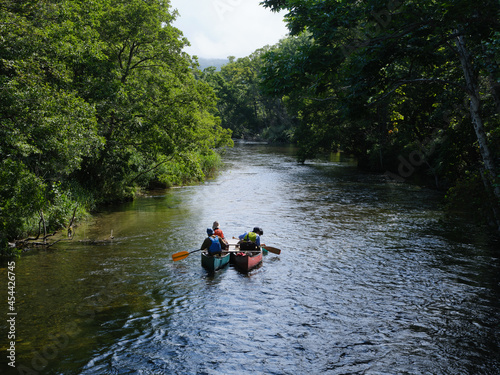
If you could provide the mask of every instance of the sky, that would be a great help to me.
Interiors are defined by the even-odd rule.
[[[170,0],[173,9],[178,9],[179,15],[173,25],[182,31],[192,45],[184,50],[191,55],[195,55],[201,58],[217,58],[226,59],[229,55],[238,58],[247,56],[256,50],[267,45],[274,45],[287,35],[288,31],[283,20],[284,13],[274,13],[260,5],[260,0]]]

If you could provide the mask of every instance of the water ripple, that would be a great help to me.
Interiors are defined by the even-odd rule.
[[[111,247],[86,247],[25,258],[17,266],[26,277],[18,291],[25,296],[20,304],[35,328],[22,327],[21,335],[35,339],[37,347],[42,348],[52,333],[60,331],[60,322],[73,322],[78,333],[56,359],[47,363],[47,373],[82,374],[274,374],[500,374],[500,260],[496,241],[468,223],[444,216],[439,207],[440,193],[405,185],[389,183],[375,176],[358,172],[350,162],[314,162],[299,166],[286,149],[256,146],[238,146],[226,157],[227,169],[217,179],[201,185],[172,190],[161,195],[138,200],[100,217],[87,234],[126,236]],[[199,252],[175,263],[171,257],[177,251],[198,249],[205,235],[205,228],[218,219],[227,237],[235,236],[257,225],[264,228],[264,242],[283,250],[279,256],[269,253],[260,268],[244,275],[230,266],[211,275],[201,268]],[[19,360],[29,364],[31,349],[19,343]],[[94,314],[81,316],[82,308]]]

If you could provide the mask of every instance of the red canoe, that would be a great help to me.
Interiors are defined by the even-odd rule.
[[[231,257],[230,262],[238,269],[243,272],[247,272],[259,265],[262,261],[262,253],[261,249],[254,251],[247,251],[235,252],[231,253]]]

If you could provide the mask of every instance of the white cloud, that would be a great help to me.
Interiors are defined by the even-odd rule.
[[[185,50],[190,54],[208,58],[225,58],[229,56],[243,57],[266,45],[274,45],[288,33],[283,18],[283,14],[274,13],[260,5],[260,0],[171,0],[172,7],[178,10],[180,15],[174,23],[174,26],[180,29],[192,45]]]

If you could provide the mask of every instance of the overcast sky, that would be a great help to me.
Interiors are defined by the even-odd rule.
[[[274,45],[288,33],[283,18],[284,13],[276,14],[258,4],[262,0],[171,0],[172,8],[177,9],[180,14],[173,25],[181,30],[192,46],[185,49],[191,55],[195,55],[201,58],[225,58],[229,56],[244,57],[249,55],[256,50],[266,45]]]

